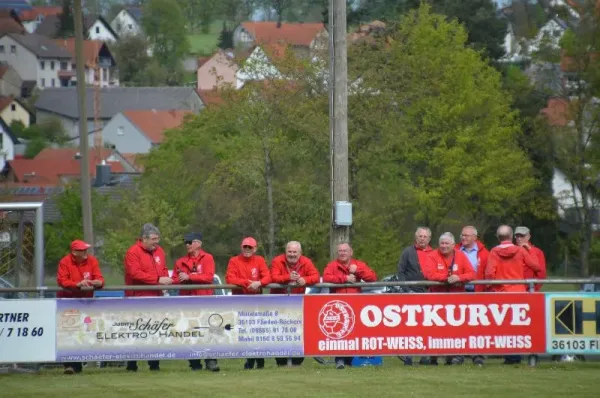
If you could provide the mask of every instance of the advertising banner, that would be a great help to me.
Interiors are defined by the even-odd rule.
[[[0,300],[0,363],[54,362],[56,358],[55,340],[56,336],[55,328],[56,304],[55,300]]]
[[[76,299],[63,299],[57,301],[56,332],[57,362],[94,360],[101,361],[219,358],[271,357],[303,356],[303,320],[301,296],[258,295],[254,296],[180,297],[157,298],[99,299],[80,300]]]
[[[347,356],[396,355],[451,355],[543,353],[546,347],[544,325],[545,319],[544,294],[458,294],[358,295],[322,295],[306,296],[304,303],[305,346],[304,351],[307,356]]]
[[[600,293],[559,293],[546,295],[546,309],[547,319],[546,323],[547,343],[546,352],[550,354],[600,354]]]

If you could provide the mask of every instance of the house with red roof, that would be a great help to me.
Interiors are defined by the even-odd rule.
[[[321,50],[327,48],[329,35],[325,26],[323,23],[291,23],[265,22],[243,22],[233,31],[233,40],[235,48],[252,48],[258,45],[289,45],[298,56],[308,57],[312,55],[314,51]]]
[[[23,10],[18,14],[24,26],[28,33],[34,33],[39,25],[49,16],[59,16],[62,12],[62,7],[58,6],[35,6],[30,9]]]
[[[78,148],[45,148],[34,159],[15,159],[7,162],[2,171],[2,176],[5,183],[14,184],[23,184],[51,186],[60,186],[72,180],[79,180],[81,171],[81,157]],[[135,167],[126,160],[119,152],[112,149],[103,148],[99,151],[93,149],[89,151],[89,169],[91,178],[95,178],[98,165],[105,164],[109,166],[112,173],[137,173]]]
[[[161,144],[165,140],[165,131],[181,126],[184,122],[186,117],[193,113],[188,110],[167,110],[148,109],[144,110],[127,110],[117,113],[104,127],[102,131],[103,142],[108,145],[116,149],[119,153],[136,154],[141,154],[148,153],[152,148]]]

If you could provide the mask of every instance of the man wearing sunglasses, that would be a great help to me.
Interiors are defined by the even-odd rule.
[[[178,259],[175,264],[172,274],[173,281],[183,284],[212,284],[214,279],[215,267],[214,259],[212,255],[202,250],[202,234],[198,232],[192,232],[184,235],[184,241],[187,251],[187,255]],[[192,290],[180,290],[179,296],[202,296],[215,294],[212,290],[204,289],[196,289]],[[206,369],[215,372],[220,370],[215,359],[205,359]],[[191,359],[189,362],[191,370],[202,370],[201,359]]]
[[[262,294],[262,287],[271,283],[271,276],[265,260],[262,256],[256,255],[257,243],[255,239],[251,237],[245,237],[241,243],[241,254],[230,259],[228,265],[225,278],[227,284],[237,285],[241,289],[232,289],[232,295],[249,295]],[[253,369],[255,364],[257,369],[264,369],[264,358],[248,358],[243,369]]]

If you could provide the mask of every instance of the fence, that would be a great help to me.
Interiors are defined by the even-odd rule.
[[[531,367],[537,363],[536,353],[566,350],[600,352],[600,336],[592,330],[590,335],[590,321],[595,321],[597,329],[600,325],[596,308],[600,308],[600,295],[594,294],[590,303],[583,293],[568,293],[571,297],[533,292],[534,285],[563,283],[600,284],[600,279],[576,279],[474,281],[474,285],[521,284],[528,285],[531,293],[495,294],[479,294],[463,293],[442,294],[282,295],[189,297],[179,300],[159,297],[136,300],[5,300],[0,303],[3,314],[29,314],[29,324],[14,325],[19,338],[23,325],[31,338],[29,358],[21,349],[12,353],[15,362],[112,361],[153,358],[175,359],[206,358],[207,353],[198,347],[208,347],[208,352],[221,358],[235,358],[263,355],[263,351],[257,351],[256,343],[266,350],[264,356],[342,356],[346,354],[367,355],[372,351],[374,355],[485,355],[526,354]],[[366,289],[445,285],[439,282],[383,282],[340,284],[322,283],[310,286],[319,288],[362,287]],[[236,289],[236,285],[119,286],[106,286],[103,291],[145,290]],[[35,292],[41,294],[63,290],[57,287],[38,286],[21,288],[0,288],[0,293]],[[4,337],[0,329],[1,362],[9,362],[11,348],[21,345],[10,344],[5,327]],[[459,321],[456,313],[448,313],[461,307],[463,320]],[[216,341],[204,342],[204,330]],[[266,287],[292,288],[296,286],[271,284]],[[420,344],[424,351],[414,350],[409,344]],[[225,330],[234,336],[224,340]],[[416,320],[416,313],[420,314],[420,326]],[[73,335],[83,340],[76,344]]]
[[[34,202],[30,203],[0,203],[0,287],[18,287],[24,284],[38,286],[43,285],[43,255],[44,251],[43,230],[43,216],[42,203]]]

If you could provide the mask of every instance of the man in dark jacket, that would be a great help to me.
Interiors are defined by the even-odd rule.
[[[427,261],[428,256],[433,250],[429,244],[431,240],[431,230],[426,227],[419,227],[416,231],[414,244],[404,249],[400,257],[398,264],[398,281],[421,281],[425,280],[422,271],[421,265]],[[427,286],[411,286],[404,289],[411,292],[422,293],[427,291]]]
[[[414,244],[404,249],[400,257],[398,264],[398,281],[425,281],[422,271],[422,265],[426,264],[429,255],[433,250],[429,244],[431,240],[431,230],[426,227],[418,227],[415,233],[415,237]],[[428,290],[426,286],[411,286],[409,287],[404,287],[402,291],[413,293],[424,293]],[[404,357],[404,363],[409,366],[413,363],[411,357]],[[420,362],[423,364],[429,363],[426,357],[422,357]]]

